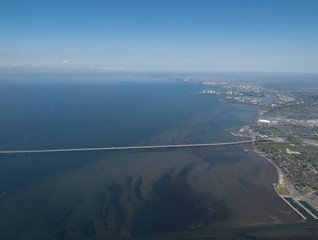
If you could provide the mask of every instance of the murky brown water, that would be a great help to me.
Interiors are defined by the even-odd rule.
[[[300,219],[276,194],[271,185],[277,178],[274,168],[266,160],[262,159],[252,152],[245,153],[240,147],[218,147],[210,149],[144,152],[126,152],[106,154],[102,160],[86,166],[50,176],[39,181],[3,199],[1,205],[1,232],[5,239],[13,239],[15,235],[23,233],[23,239],[43,237],[47,239],[77,239],[84,236],[113,238],[118,237],[124,238],[134,236],[154,234],[211,228],[231,228],[294,223]],[[19,233],[10,232],[14,229],[20,229]]]

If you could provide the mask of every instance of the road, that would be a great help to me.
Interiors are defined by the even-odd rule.
[[[32,153],[41,153],[62,152],[70,152],[91,151],[97,151],[118,150],[136,150],[149,149],[176,148],[183,148],[204,147],[208,147],[221,146],[234,145],[250,143],[257,141],[255,140],[246,140],[244,141],[229,142],[217,143],[197,144],[193,144],[171,145],[166,145],[144,146],[136,146],[118,147],[114,147],[92,148],[88,148],[66,149],[55,149],[33,150],[24,150],[4,151],[0,151],[0,154],[11,154]]]

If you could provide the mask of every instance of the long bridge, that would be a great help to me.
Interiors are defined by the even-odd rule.
[[[143,146],[137,146],[117,147],[113,147],[91,148],[85,148],[63,149],[55,149],[33,150],[22,150],[4,151],[0,151],[0,154],[13,154],[34,153],[44,153],[65,152],[72,152],[93,151],[98,151],[119,150],[134,150],[155,149],[162,149],[183,148],[208,147],[221,146],[236,145],[250,143],[256,142],[258,140],[243,140],[245,141],[225,142],[217,143],[197,144],[193,144],[171,145],[165,145]]]

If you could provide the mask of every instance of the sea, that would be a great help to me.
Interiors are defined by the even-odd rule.
[[[284,238],[301,218],[277,196],[272,186],[277,180],[276,168],[255,153],[251,144],[198,148],[74,152],[0,154],[0,240],[37,239],[236,239],[270,239],[275,234]],[[258,115],[259,107],[218,101],[224,96],[205,95],[199,93],[208,87],[201,84],[181,81],[169,75],[155,74],[40,74],[2,75],[0,82],[0,150],[30,150],[154,145],[228,142],[243,140],[228,133],[245,125],[251,125]],[[301,236],[307,236],[307,232],[299,231]]]

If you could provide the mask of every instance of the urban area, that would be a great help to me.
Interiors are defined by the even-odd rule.
[[[182,81],[195,82],[207,85],[210,87],[200,92],[202,94],[221,95],[220,101],[228,102],[238,104],[248,104],[258,106],[258,116],[250,125],[242,126],[240,129],[229,132],[234,136],[254,139],[255,141],[253,145],[254,151],[269,161],[277,168],[278,176],[278,182],[273,184],[273,186],[280,197],[302,217],[303,221],[314,220],[318,220],[318,93],[313,89],[308,89],[304,90],[294,89],[282,90],[267,88],[255,83],[248,83],[210,79],[184,78]]]

